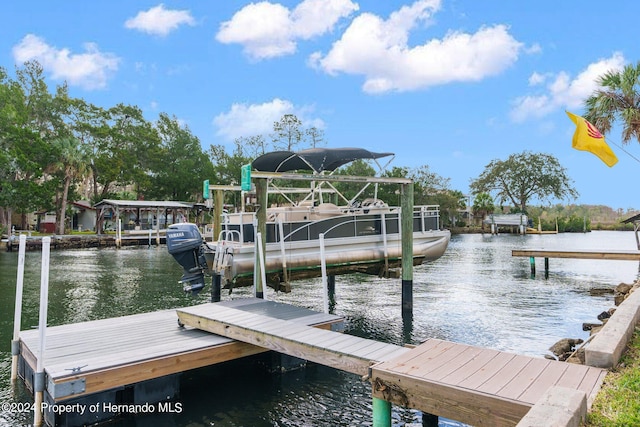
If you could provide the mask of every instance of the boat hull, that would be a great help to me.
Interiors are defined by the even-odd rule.
[[[360,272],[390,277],[394,268],[401,267],[402,249],[400,233],[384,236],[379,235],[359,236],[324,239],[324,256],[327,275],[334,275]],[[267,243],[266,250],[265,274],[268,285],[280,290],[288,290],[288,281],[321,276],[322,263],[319,239],[279,243]],[[210,269],[220,271],[223,275],[226,288],[252,285],[255,266],[255,248],[253,244],[227,244],[210,244],[205,254]],[[413,265],[437,259],[446,251],[450,238],[450,232],[446,230],[432,230],[423,232],[413,232]]]

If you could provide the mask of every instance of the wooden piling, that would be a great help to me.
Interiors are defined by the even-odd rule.
[[[212,241],[217,241],[221,230],[223,207],[224,202],[223,199],[223,191],[219,189],[215,191],[214,216]]]
[[[401,204],[401,225],[402,247],[402,310],[403,316],[411,315],[413,308],[413,213],[413,182],[401,185],[401,191],[402,195]]]
[[[266,225],[268,201],[267,186],[268,188],[267,179],[265,178],[257,178],[254,180],[257,200],[257,210],[256,214],[257,224],[256,243],[256,266],[266,266],[266,254],[264,251],[261,255],[257,249],[259,245],[257,241],[259,235],[261,239],[261,247],[266,249]],[[264,285],[261,274],[257,274],[255,278],[256,288],[255,293],[256,298],[264,298]]]

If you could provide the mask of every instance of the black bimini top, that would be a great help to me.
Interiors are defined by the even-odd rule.
[[[252,162],[252,166],[255,170],[265,172],[285,172],[299,170],[311,170],[315,172],[332,171],[343,165],[359,159],[375,159],[395,155],[392,153],[374,153],[364,149],[356,148],[312,148],[297,152],[285,151],[278,151],[267,153],[257,158]]]

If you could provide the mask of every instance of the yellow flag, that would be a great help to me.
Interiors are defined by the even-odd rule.
[[[597,128],[588,121],[582,117],[578,116],[566,111],[566,113],[569,117],[576,125],[577,127],[572,140],[572,147],[578,150],[591,152],[601,159],[607,166],[611,167],[618,162],[617,157],[605,141],[604,137]]]

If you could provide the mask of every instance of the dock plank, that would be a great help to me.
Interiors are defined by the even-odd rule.
[[[177,310],[180,321],[186,325],[199,328],[226,337],[260,346],[286,354],[360,375],[367,375],[370,364],[410,351],[402,347],[391,344],[377,343],[371,340],[306,326],[292,329],[287,320],[265,316],[254,312],[240,316],[228,307],[212,307],[206,309],[188,308]],[[355,354],[345,352],[345,349],[356,349],[360,350]]]
[[[436,340],[428,340],[408,353],[371,367],[372,395],[399,405],[416,409],[435,415],[453,419],[476,426],[514,426],[544,394],[551,387],[556,385],[584,391],[588,399],[594,397],[607,371],[598,368],[571,364],[455,343],[445,344]],[[442,363],[448,357],[448,363]]]

